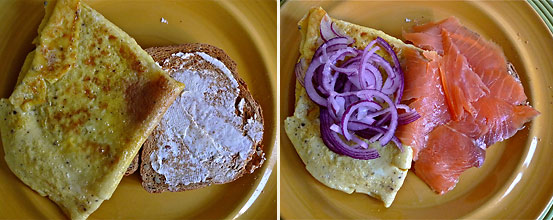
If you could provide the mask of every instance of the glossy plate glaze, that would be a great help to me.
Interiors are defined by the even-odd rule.
[[[136,173],[128,177],[124,177],[110,200],[104,202],[97,211],[89,217],[95,219],[110,219],[117,218],[134,219],[171,218],[175,219],[224,218],[276,218],[276,162],[277,158],[276,137],[277,76],[276,71],[276,54],[277,2],[267,1],[262,2],[236,1],[143,1],[84,0],[91,6],[134,38],[144,48],[194,42],[208,43],[223,49],[238,65],[238,72],[246,82],[254,97],[262,106],[265,122],[264,146],[267,159],[264,165],[253,174],[247,175],[232,183],[212,186],[197,190],[175,193],[149,194],[140,186],[140,175]],[[38,25],[44,15],[43,0],[1,0],[0,5],[0,58],[0,97],[5,98],[10,95],[26,55],[33,49],[32,40],[37,34]],[[0,218],[23,219],[56,219],[65,218],[62,212],[51,200],[40,196],[21,182],[11,173],[4,160],[3,147],[0,148]],[[168,23],[161,23],[163,17]]]
[[[553,170],[550,165],[553,152],[553,64],[553,37],[545,24],[528,3],[520,1],[501,2],[497,1],[466,2],[456,1],[409,2],[389,1],[335,1],[331,2],[289,1],[281,7],[281,96],[280,100],[281,128],[281,216],[286,219],[291,218],[408,218],[421,219],[438,218],[442,219],[457,218],[481,219],[486,218],[537,218],[546,213],[548,204],[553,196]],[[312,6],[321,6],[333,17],[378,29],[397,37],[401,37],[401,31],[418,22],[435,21],[454,15],[464,24],[502,47],[508,59],[515,65],[531,104],[542,113],[512,138],[488,148],[486,160],[483,167],[470,169],[462,175],[456,189],[442,196],[433,193],[414,173],[410,172],[393,205],[387,209],[377,200],[362,194],[347,194],[326,187],[310,176],[284,132],[282,124],[285,117],[293,114],[294,102],[294,65],[299,53],[300,34],[297,30],[297,22]]]

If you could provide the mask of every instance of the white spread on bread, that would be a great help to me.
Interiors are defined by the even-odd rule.
[[[181,52],[177,52],[177,53],[171,55],[174,57],[178,57],[183,59],[187,59],[193,54],[191,53],[186,53],[186,54]],[[168,62],[169,59],[166,59],[165,62]]]
[[[238,105],[238,108],[241,114],[242,114],[244,113],[245,99],[241,99]]]
[[[222,71],[229,79],[232,83],[233,85],[231,86],[238,88],[238,83],[234,77],[233,76],[231,72],[225,65],[225,64],[215,58],[212,57],[205,53],[201,52],[197,52],[196,54],[200,55],[203,59],[207,61]]]
[[[176,99],[159,124],[160,128],[164,132],[159,134],[155,144],[159,147],[150,156],[152,168],[158,173],[165,176],[165,182],[172,190],[180,184],[188,185],[208,181],[217,182],[234,177],[242,169],[234,169],[246,165],[246,159],[256,151],[251,146],[261,141],[263,128],[260,122],[251,118],[244,123],[242,118],[236,114],[235,103],[240,91],[236,80],[225,64],[203,52],[189,53],[178,52],[171,57],[179,57],[183,62],[178,68],[171,70],[173,78],[187,85],[180,97]],[[188,62],[192,61],[211,66],[213,68],[200,69],[191,67]],[[226,170],[214,172],[213,167]],[[245,104],[239,104],[239,108],[242,112]]]

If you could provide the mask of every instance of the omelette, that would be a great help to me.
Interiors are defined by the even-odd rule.
[[[354,192],[367,194],[382,201],[386,208],[390,206],[403,183],[411,166],[413,151],[411,147],[403,145],[403,152],[392,142],[382,147],[377,141],[368,147],[378,150],[380,157],[372,160],[361,160],[338,154],[332,151],[326,146],[321,138],[319,116],[319,107],[310,99],[302,85],[297,80],[295,93],[296,97],[294,115],[285,119],[285,130],[307,170],[314,178],[328,187],[348,193]],[[354,39],[353,47],[363,49],[370,42],[378,37],[385,39],[394,49],[401,62],[404,58],[401,50],[408,48],[420,51],[420,49],[404,43],[400,40],[388,35],[381,31],[356,25],[343,21],[330,18],[322,8],[313,8],[298,24],[302,39],[300,46],[300,60],[304,59],[307,62],[299,62],[306,71],[315,52],[322,43],[320,32],[321,19],[332,19],[333,24],[346,35]],[[391,58],[381,54],[387,61]]]
[[[183,89],[184,85],[170,78],[133,39],[86,4],[76,0],[45,1],[46,14],[38,29],[38,35],[33,42],[37,48],[27,56],[15,88],[9,99],[0,99],[0,131],[7,165],[20,180],[42,196],[46,196],[57,204],[71,219],[85,219],[113,194],[127,168],[143,143],[171,104]]]

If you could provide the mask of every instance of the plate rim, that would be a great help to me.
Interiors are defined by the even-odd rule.
[[[548,209],[553,205],[553,197],[551,197],[549,203],[548,202],[547,208],[544,208],[539,216],[540,216],[540,218],[546,214]],[[281,12],[282,14],[282,9],[286,8],[291,2],[298,2],[294,0],[284,0],[282,1],[281,2]],[[287,142],[290,142],[286,134],[285,133],[283,128],[280,128],[282,136],[280,138]],[[548,28],[547,24],[543,21],[544,20],[539,19],[543,24],[549,32],[550,34],[553,32],[553,28]],[[527,6],[531,6],[531,1],[533,0],[527,0],[527,2],[525,2]],[[288,117],[291,115],[283,115],[286,114],[290,114],[287,112],[283,114],[281,113],[282,117]],[[553,216],[553,210],[550,210],[549,214],[546,216]],[[281,211],[281,217],[286,218],[285,213]],[[552,7],[553,3],[552,2],[548,2],[550,7]],[[550,17],[552,24],[553,22],[553,16],[551,17]],[[529,8],[533,9],[531,10],[536,10],[533,6]],[[285,119],[281,119],[281,124],[284,120]],[[542,18],[542,16],[538,15],[539,18]],[[549,13],[553,14],[553,10]],[[303,163],[301,160],[299,161]],[[281,100],[279,101],[282,101],[282,97]],[[292,81],[294,81],[293,78]]]

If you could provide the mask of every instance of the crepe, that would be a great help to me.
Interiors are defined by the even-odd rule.
[[[377,143],[370,144],[370,148],[374,148],[379,151],[380,157],[372,160],[359,160],[333,152],[324,144],[320,134],[319,107],[309,99],[304,88],[296,81],[296,98],[294,115],[285,119],[285,129],[298,154],[306,166],[307,171],[316,179],[328,187],[348,193],[357,192],[367,194],[382,201],[386,207],[390,206],[403,183],[411,166],[413,151],[409,146],[403,146],[402,152],[392,143],[382,147]],[[302,69],[307,70],[315,51],[322,43],[319,30],[322,19],[331,19],[322,8],[314,8],[298,23],[302,38],[300,49],[300,60],[305,59],[304,65]],[[386,40],[394,49],[400,60],[402,60],[402,49],[407,48],[418,49],[404,43],[400,40],[388,35],[381,31],[353,24],[336,19],[332,19],[337,28],[356,41],[353,46],[362,49],[378,36]],[[384,53],[378,53],[388,60],[392,59]]]
[[[39,34],[34,41],[36,49],[28,55],[13,93],[8,99],[0,99],[0,130],[6,161],[10,169],[19,179],[41,195],[46,196],[59,205],[64,212],[73,219],[85,219],[105,200],[110,198],[127,168],[143,143],[159,121],[166,110],[183,89],[184,85],[170,78],[132,38],[87,5],[77,0],[46,1],[46,14],[39,27]]]

